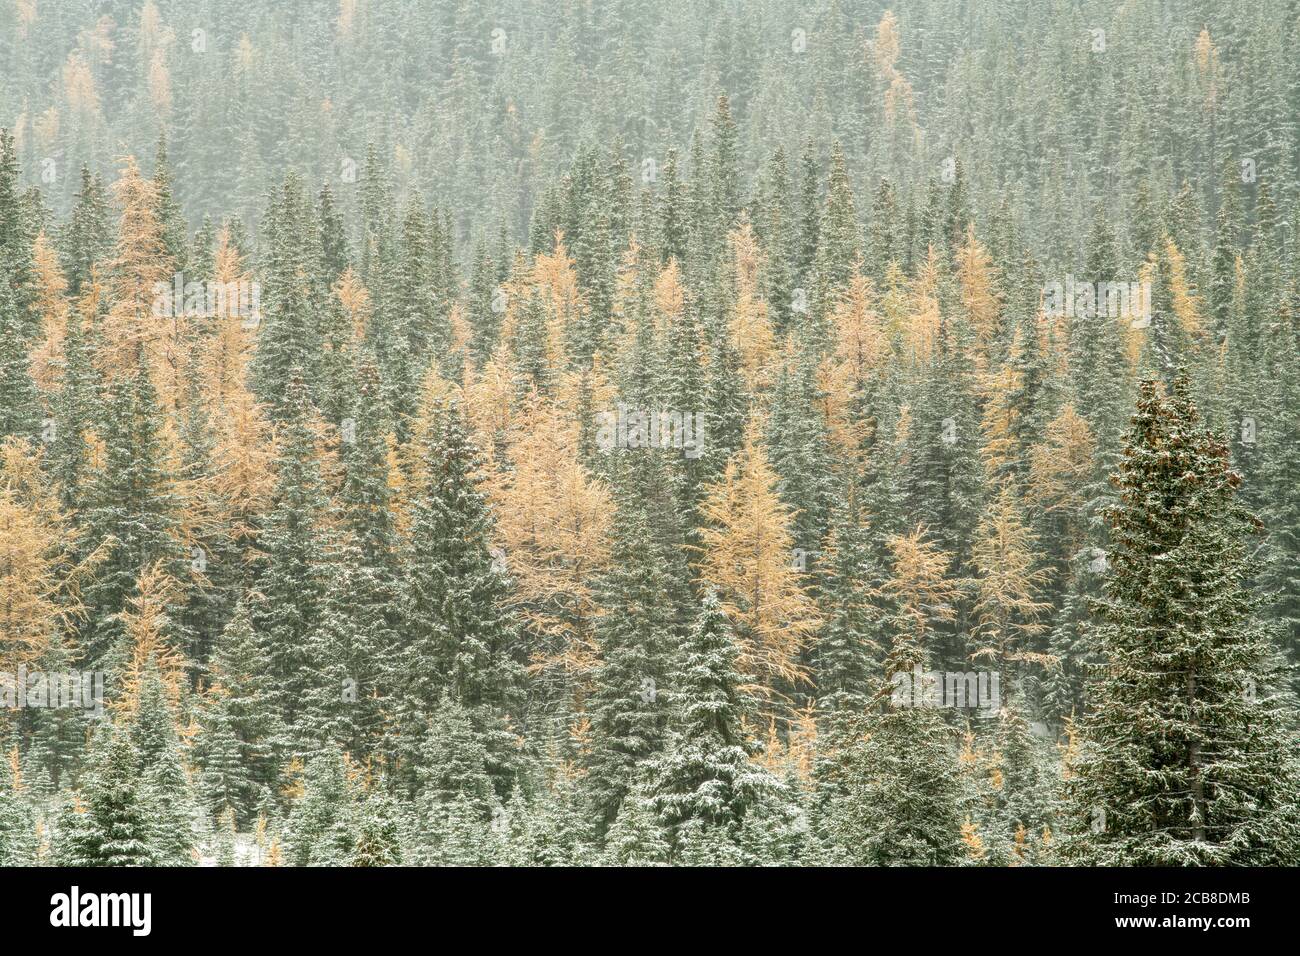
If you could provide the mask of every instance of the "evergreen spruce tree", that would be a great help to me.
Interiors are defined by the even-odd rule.
[[[926,678],[931,652],[927,647],[943,618],[951,616],[955,587],[944,577],[950,557],[929,544],[919,531],[891,542],[894,559],[890,576],[880,592],[888,616],[886,627],[890,645],[872,701],[877,709],[856,720],[843,719],[827,746],[820,773],[826,807],[821,814],[826,836],[857,865],[952,865],[960,853],[960,787],[953,746],[953,732],[936,710],[935,690]]]
[[[458,797],[449,803],[436,805],[433,815],[425,824],[427,837],[432,841],[422,858],[426,865],[469,867],[494,865],[497,857],[497,850],[492,831],[468,800]]]
[[[31,308],[32,288],[32,240],[35,235],[25,202],[25,197],[20,194],[19,174],[20,170],[13,132],[0,127],[0,285],[6,286],[11,299],[10,308],[17,310],[16,325],[21,341],[27,341],[36,333],[36,316]]]
[[[193,861],[195,812],[188,777],[181,762],[180,745],[170,704],[156,667],[150,665],[141,680],[138,704],[129,731],[138,762],[139,797],[146,816],[150,842],[157,865],[170,866],[190,865]]]
[[[102,435],[105,448],[104,462],[89,493],[91,506],[86,516],[87,538],[92,547],[107,547],[108,553],[85,592],[88,614],[82,642],[87,660],[96,661],[114,645],[122,632],[120,617],[143,569],[162,561],[162,569],[178,579],[187,576],[181,569],[186,563],[177,535],[180,504],[163,449],[163,422],[149,373],[141,364],[111,383]],[[174,630],[180,624],[180,614],[172,616]]]
[[[541,789],[533,804],[527,844],[522,848],[524,865],[566,867],[590,865],[595,860],[595,849],[592,821],[574,780],[565,773],[560,773]]]
[[[674,714],[664,752],[649,762],[652,808],[674,842],[682,828],[692,823],[729,832],[765,792],[777,786],[777,782],[762,766],[752,761],[756,746],[745,736],[741,721],[748,708],[735,666],[736,648],[730,625],[714,593],[704,595],[697,621],[684,641],[672,689]]]
[[[393,866],[402,864],[402,855],[396,819],[396,811],[391,799],[379,790],[368,795],[359,807],[357,829],[358,833],[356,847],[349,865],[361,867]]]
[[[1248,585],[1247,541],[1257,521],[1234,500],[1241,479],[1229,468],[1226,448],[1202,426],[1185,375],[1178,375],[1168,396],[1153,382],[1144,382],[1119,475],[1120,502],[1107,516],[1114,544],[1104,600],[1097,603],[1096,641],[1107,666],[1090,689],[1095,709],[1082,724],[1083,744],[1069,768],[1068,858],[1112,865],[1186,865],[1295,863],[1296,855],[1296,762],[1285,725],[1266,633]]]
[[[31,376],[27,350],[28,336],[13,290],[6,284],[0,281],[0,438],[15,436],[34,441],[41,435],[42,410],[36,388]]]
[[[84,813],[61,815],[66,825],[59,834],[64,843],[58,854],[62,865],[97,866],[155,866],[161,862],[154,844],[148,801],[141,794],[137,755],[126,728],[106,723],[96,733],[92,743],[91,767],[84,782]]]
[[[512,650],[514,629],[504,608],[508,587],[492,551],[493,521],[477,479],[481,464],[480,455],[470,439],[460,407],[454,404],[434,410],[429,433],[422,443],[421,458],[425,484],[412,509],[412,532],[402,556],[402,580],[398,596],[397,655],[393,658],[394,673],[390,686],[402,689],[399,731],[405,737],[408,728],[417,736],[444,693],[474,712],[479,730],[488,731],[518,703],[517,691],[522,675]]]
[[[659,196],[658,218],[656,239],[660,261],[665,264],[675,259],[681,268],[685,263],[688,251],[689,226],[686,205],[686,186],[681,177],[676,149],[669,149],[665,159]]]
[[[850,488],[845,501],[837,508],[821,569],[823,578],[820,599],[824,622],[814,645],[814,680],[819,706],[827,713],[864,711],[872,692],[871,688],[882,647],[882,617],[874,599],[881,584],[881,574],[871,549],[872,537],[854,489]]]
[[[644,793],[633,788],[622,802],[617,816],[606,834],[602,860],[606,865],[621,866],[662,866],[668,864],[669,848],[662,834],[657,820]]]
[[[311,676],[306,720],[297,734],[304,753],[329,740],[358,759],[365,759],[380,742],[383,662],[391,657],[395,644],[398,550],[388,456],[388,420],[379,407],[379,372],[367,357],[359,372],[361,387],[354,404],[354,417],[340,429],[345,471],[338,497],[341,527],[328,557],[329,582],[320,623],[308,642]]]
[[[53,428],[48,454],[50,458],[49,471],[59,484],[61,502],[65,509],[81,514],[87,511],[90,504],[90,489],[93,483],[87,459],[86,435],[92,424],[100,418],[99,388],[100,377],[92,362],[91,345],[80,321],[74,316],[67,324],[63,347],[62,387],[50,401],[50,408]]]
[[[23,757],[22,770],[28,790],[43,797],[47,797],[71,785],[83,762],[88,721],[95,719],[82,709],[65,707],[31,709],[28,745]],[[44,673],[65,674],[72,672],[75,656],[62,634],[55,634],[41,659],[40,666]]]
[[[844,155],[837,141],[832,147],[830,175],[826,202],[817,231],[817,250],[812,265],[813,274],[809,296],[811,308],[807,317],[809,321],[806,334],[812,338],[805,344],[815,347],[823,344],[822,338],[826,333],[826,322],[840,289],[846,284],[861,253],[860,227],[857,220],[852,189]]]
[[[811,138],[806,144],[799,164],[799,227],[797,251],[795,258],[795,273],[798,287],[810,289],[813,265],[819,243],[819,231],[822,215],[822,207],[819,164],[814,144]]]
[[[72,213],[59,235],[60,260],[67,278],[69,296],[75,301],[93,280],[95,266],[106,261],[112,250],[112,233],[109,216],[109,197],[100,177],[83,164],[80,173],[80,183]]]
[[[445,697],[434,714],[424,737],[419,776],[421,803],[428,809],[460,800],[475,810],[482,820],[488,820],[493,800],[493,785],[487,771],[488,753],[482,736],[473,726],[468,709],[458,702]]]
[[[179,204],[173,192],[173,175],[169,163],[165,134],[159,136],[155,156],[155,166],[153,180],[156,196],[155,216],[162,229],[162,240],[165,254],[174,265],[177,272],[184,273],[188,266],[188,228]],[[186,281],[193,281],[193,277],[186,277]]]
[[[209,850],[216,866],[221,867],[237,866],[234,811],[227,806],[217,813],[212,823],[212,830]]]
[[[772,466],[781,477],[778,488],[782,499],[794,512],[792,535],[796,546],[806,553],[817,552],[828,529],[834,492],[830,449],[824,420],[817,407],[817,388],[813,363],[806,357],[793,367],[782,367],[770,398],[771,412],[767,422],[766,441]]]
[[[302,794],[292,807],[287,821],[284,850],[286,862],[297,866],[340,866],[352,861],[358,839],[355,785],[350,778],[344,757],[338,750],[326,748],[308,761],[305,768]]]
[[[307,680],[308,642],[319,625],[324,601],[323,565],[326,539],[321,527],[326,505],[311,420],[312,410],[304,381],[296,376],[290,383],[286,407],[289,417],[278,433],[275,487],[265,528],[259,541],[265,564],[256,586],[264,599],[255,609],[254,627],[263,636],[270,655],[270,674],[277,699],[278,716],[288,728],[303,709]]]
[[[209,697],[199,713],[199,731],[194,744],[194,760],[199,769],[198,790],[207,810],[213,813],[228,805],[235,811],[238,823],[253,818],[262,788],[275,785],[278,775],[278,755],[275,745],[280,736],[275,694],[271,685],[271,657],[255,629],[249,602],[240,601],[216,646],[211,663]]]
[[[16,786],[15,776],[8,760],[0,760],[0,866],[12,867],[25,865],[33,859],[36,839],[35,823],[30,810]]]
[[[495,267],[488,252],[486,243],[479,242],[473,260],[469,287],[468,306],[468,319],[471,329],[469,352],[476,366],[480,366],[490,358],[496,347],[507,301],[495,278]]]
[[[319,278],[322,266],[314,209],[297,175],[290,172],[265,217],[267,251],[261,297],[264,318],[251,371],[251,382],[258,399],[267,405],[274,420],[283,422],[290,416],[295,399],[292,380],[301,377],[314,397],[319,386],[321,343],[316,317],[325,311],[326,286]]]
[[[667,658],[676,642],[674,610],[667,598],[673,589],[669,559],[653,536],[640,497],[635,495],[636,484],[625,471],[620,483],[626,491],[616,513],[610,566],[597,588],[603,612],[595,633],[602,653],[588,707],[593,735],[586,786],[600,826],[610,825],[631,788],[638,765],[661,749],[667,715],[666,698],[659,695],[667,676]]]

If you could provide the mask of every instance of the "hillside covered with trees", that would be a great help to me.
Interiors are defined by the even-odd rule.
[[[1300,5],[1288,0],[1232,5],[1199,0],[870,0],[301,0],[272,4],[240,0],[0,0],[0,865],[654,865],[1297,865],[1300,856],[1300,187]]]

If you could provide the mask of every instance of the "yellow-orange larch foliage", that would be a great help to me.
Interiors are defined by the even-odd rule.
[[[31,375],[38,388],[47,393],[53,391],[61,380],[61,366],[70,308],[66,295],[68,284],[59,265],[57,254],[43,231],[36,238],[33,245],[33,273],[35,289],[35,306],[42,322],[42,336],[31,356]]]
[[[961,301],[974,331],[981,356],[986,356],[988,347],[999,337],[1002,304],[994,279],[992,259],[983,245],[975,236],[973,225],[968,225],[965,240],[956,255],[956,273],[961,295]]]
[[[1172,300],[1172,309],[1187,336],[1194,342],[1200,342],[1206,335],[1203,313],[1204,305],[1200,298],[1192,289],[1189,282],[1185,257],[1177,247],[1173,240],[1166,237],[1165,244],[1165,254],[1169,269],[1168,281]]]
[[[861,261],[839,296],[831,314],[833,337],[832,350],[819,369],[819,381],[823,394],[823,413],[828,426],[830,439],[843,454],[855,455],[871,436],[873,422],[863,419],[854,405],[854,399],[863,394],[872,380],[882,375],[890,356],[882,318],[876,307],[876,297],[873,282],[861,273]]]
[[[305,792],[304,775],[304,762],[300,756],[295,755],[287,763],[282,775],[281,795],[287,802],[291,803],[301,799]]]
[[[983,862],[987,855],[987,851],[979,831],[978,825],[967,816],[960,828],[961,839],[966,851],[967,858],[973,862],[978,863]]]
[[[1207,28],[1203,28],[1194,44],[1194,59],[1198,78],[1202,86],[1204,98],[1204,109],[1211,113],[1217,108],[1219,73],[1219,53]]]
[[[131,656],[123,677],[123,692],[113,706],[124,713],[132,713],[138,705],[142,679],[151,665],[156,667],[173,708],[178,707],[185,678],[186,659],[181,651],[173,646],[164,633],[171,615],[179,612],[176,606],[180,591],[179,583],[164,571],[159,562],[142,570],[136,584],[135,593],[127,599],[129,607],[119,615],[125,626],[126,637],[131,647]]]
[[[1037,562],[1037,537],[1023,518],[1022,507],[1011,481],[1006,481],[985,511],[976,531],[973,561],[976,570],[972,636],[978,646],[971,658],[992,660],[1004,670],[1009,661],[1029,661],[1047,665],[1052,658],[1025,649],[1029,640],[1046,629],[1041,619],[1050,609],[1050,603],[1039,600],[1050,576]]]
[[[735,301],[729,329],[740,358],[741,372],[751,393],[761,392],[770,382],[772,362],[776,341],[767,303],[760,293],[760,276],[765,260],[748,221],[743,221],[729,236],[735,287],[734,292]]]
[[[580,758],[587,758],[592,753],[592,722],[590,716],[585,713],[577,714],[568,727],[568,731],[572,752]],[[565,768],[566,774],[585,774],[585,770],[566,761]]]
[[[533,261],[532,281],[542,292],[542,299],[551,315],[561,316],[565,326],[575,320],[582,305],[582,297],[577,285],[577,274],[573,260],[568,253],[568,247],[564,245],[564,233],[555,229],[555,252],[539,254]]]
[[[878,24],[874,41],[871,45],[870,51],[874,56],[877,67],[883,72],[893,71],[901,50],[900,46],[897,19],[891,10],[886,10]]]
[[[495,461],[501,446],[506,440],[516,416],[516,402],[517,390],[508,343],[502,341],[481,369],[475,369],[471,361],[464,364],[462,389],[465,399],[465,411],[480,452],[490,461]]]
[[[497,534],[514,586],[512,598],[526,622],[531,636],[531,661],[534,671],[558,670],[572,674],[584,674],[594,666],[598,653],[591,628],[598,609],[590,584],[608,560],[607,530],[613,506],[606,486],[589,474],[578,458],[578,427],[556,408],[530,392],[510,429],[505,454],[507,467],[498,467],[487,483],[497,518]]]
[[[701,545],[699,567],[702,577],[716,589],[722,606],[734,625],[738,644],[738,667],[749,682],[749,691],[769,699],[776,697],[779,685],[798,683],[807,678],[799,657],[820,625],[817,610],[792,559],[794,542],[790,529],[794,514],[777,493],[778,477],[760,444],[758,423],[751,421],[742,449],[729,461],[721,478],[708,489],[700,511],[706,522],[700,530]]]
[[[546,313],[548,374],[553,378],[558,375],[566,363],[565,344],[581,321],[588,307],[579,288],[574,260],[569,255],[562,232],[556,230],[554,250],[551,254],[540,254],[535,258],[530,278],[540,297]]]
[[[81,609],[75,595],[82,571],[74,566],[71,556],[78,540],[68,516],[59,507],[57,496],[41,469],[39,456],[26,440],[12,437],[0,442],[0,670],[13,673],[19,664],[28,664],[40,658],[56,635],[64,633]]]
[[[1025,853],[1027,846],[1027,832],[1023,824],[1019,822],[1013,838],[1013,857],[1009,864],[1014,866],[1022,864],[1025,859]]]
[[[110,377],[141,364],[142,356],[153,366],[161,407],[175,407],[172,398],[175,376],[162,374],[160,365],[179,365],[180,355],[158,356],[159,344],[165,336],[174,342],[182,338],[177,332],[166,328],[182,322],[183,303],[170,302],[171,308],[155,308],[155,302],[162,304],[157,288],[172,292],[174,266],[164,247],[161,228],[156,216],[157,190],[154,183],[142,176],[134,157],[127,157],[120,179],[113,186],[114,197],[121,211],[117,240],[108,280],[109,309],[102,328],[102,345],[98,357],[102,369]],[[160,317],[155,311],[171,313]]]
[[[350,264],[336,281],[332,291],[341,304],[351,326],[354,340],[358,343],[365,338],[366,330],[370,322],[372,313],[371,298],[369,292]]]
[[[151,101],[157,114],[165,119],[171,112],[172,102],[171,83],[170,74],[166,64],[166,58],[162,49],[154,52],[150,64],[148,79],[148,85]]]
[[[274,464],[275,450],[271,427],[261,407],[246,388],[228,400],[221,417],[212,419],[216,434],[213,452],[213,489],[224,504],[226,525],[229,535],[245,552],[245,559],[252,560],[255,556],[251,549],[258,535],[259,518],[268,509],[275,482]]]
[[[448,318],[451,332],[449,350],[453,355],[458,355],[463,357],[466,353],[474,331],[465,317],[463,304],[458,301],[452,304]]]
[[[968,725],[962,736],[962,746],[958,753],[958,765],[964,771],[970,771],[979,765],[980,754],[975,741],[975,735]]]
[[[250,38],[247,33],[241,33],[235,58],[237,74],[246,74],[252,70],[256,53]]]
[[[1152,252],[1139,271],[1140,284],[1154,291],[1163,281],[1168,289],[1173,317],[1194,350],[1207,340],[1203,301],[1190,287],[1185,257],[1171,238],[1165,234],[1159,252]],[[1135,369],[1139,362],[1143,346],[1151,334],[1151,326],[1143,327],[1127,318],[1120,318],[1121,336],[1126,345],[1131,365]],[[1140,303],[1134,302],[1132,308],[1135,312],[1140,308]],[[1153,303],[1144,300],[1148,307]]]
[[[265,812],[259,812],[254,824],[253,837],[254,835],[254,845],[258,848],[259,854],[259,859],[261,859],[261,854],[267,849],[269,833],[269,822],[266,816]]]
[[[885,268],[884,280],[879,292],[877,303],[885,336],[891,347],[896,349],[902,346],[909,320],[912,300],[911,280],[896,261],[891,261]]]
[[[1083,523],[1080,517],[1087,498],[1087,485],[1094,468],[1095,441],[1088,423],[1076,410],[1073,403],[1066,403],[1052,421],[1047,425],[1043,442],[1034,447],[1030,454],[1030,470],[1026,496],[1029,503],[1046,514],[1059,517],[1067,528],[1075,528],[1075,536],[1083,533]],[[1072,540],[1071,550],[1083,544],[1080,540]]]
[[[1136,373],[1140,366],[1142,351],[1150,333],[1150,326],[1134,322],[1129,318],[1121,317],[1117,320],[1117,334],[1123,346],[1130,373]],[[1143,297],[1143,301],[1149,306],[1153,306],[1154,293],[1160,272],[1156,255],[1153,251],[1138,269],[1139,287],[1152,289],[1150,297]],[[1133,308],[1138,308],[1136,303]]]
[[[229,406],[240,403],[247,392],[247,373],[253,350],[253,317],[241,313],[240,308],[217,308],[209,318],[213,334],[202,338],[199,368],[204,383],[208,407],[219,418]],[[224,227],[218,233],[214,255],[213,282],[224,289],[236,289],[251,281],[237,249],[232,242],[228,228]]]
[[[161,13],[154,0],[147,0],[140,8],[137,51],[142,63],[149,63],[155,54],[168,48],[175,42],[175,35],[163,20]]]
[[[99,115],[100,103],[92,72],[88,63],[79,50],[68,54],[62,70],[62,80],[64,95],[74,116],[85,122],[92,120]]]
[[[1017,328],[1008,349],[1007,362],[996,365],[977,378],[980,395],[985,399],[981,416],[981,456],[987,476],[997,478],[1002,476],[1017,463],[1021,452],[1017,432],[1020,416],[1015,397],[1023,387],[1024,377],[1020,370],[1019,361],[1024,352],[1023,333]]]
[[[902,351],[904,360],[912,364],[929,364],[938,345],[941,325],[941,317],[939,300],[940,266],[935,248],[931,246],[908,291],[907,311],[904,322]]]
[[[811,783],[814,762],[818,755],[815,704],[810,704],[793,713],[786,724],[786,732],[783,740],[775,717],[770,717],[764,744],[757,761],[781,779],[793,777],[805,785]]]
[[[680,269],[674,257],[661,270],[656,278],[653,290],[653,297],[658,323],[665,326],[680,317],[685,309],[685,296]]]
[[[269,867],[279,867],[283,865],[283,859],[280,840],[277,836],[271,840],[270,846],[263,865]]]
[[[422,379],[417,412],[411,424],[410,439],[405,445],[397,450],[397,459],[406,478],[394,499],[395,508],[404,514],[409,514],[412,497],[421,494],[427,483],[423,458],[424,444],[430,435],[438,415],[453,402],[461,402],[463,411],[464,392],[458,384],[443,377],[437,367],[437,363],[432,363]]]
[[[351,37],[359,6],[359,0],[340,0],[339,9],[339,15],[337,19],[337,31],[340,39],[347,39]]]
[[[878,24],[874,39],[868,43],[867,53],[875,68],[878,79],[884,90],[884,117],[892,126],[900,116],[905,120],[907,128],[915,135],[919,132],[912,88],[896,66],[901,47],[897,19],[891,10],[887,10]]]
[[[15,0],[16,19],[19,37],[25,40],[28,36],[31,26],[37,21],[37,5],[36,0]]]
[[[892,643],[886,662],[886,677],[925,664],[927,646],[936,624],[956,619],[956,603],[963,593],[963,582],[947,577],[953,556],[927,540],[928,528],[919,524],[912,532],[891,536],[888,542],[891,560],[890,575],[881,587],[882,594],[897,608],[891,635]]]

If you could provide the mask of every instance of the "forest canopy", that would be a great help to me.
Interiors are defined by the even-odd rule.
[[[756,0],[501,2],[15,0],[0,5],[0,844],[0,865],[1295,865],[1300,859],[1296,681],[1300,642],[1300,13],[1292,3]]]

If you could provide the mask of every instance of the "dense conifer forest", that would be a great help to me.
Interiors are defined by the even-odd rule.
[[[7,866],[788,866],[1297,865],[1300,851],[1300,2],[1156,0],[0,0],[0,864]]]

